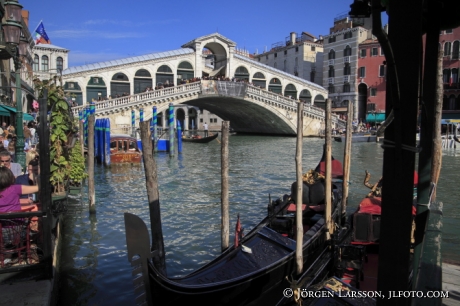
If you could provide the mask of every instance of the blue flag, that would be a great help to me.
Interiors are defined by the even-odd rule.
[[[37,27],[34,34],[35,38],[35,44],[44,43],[50,44],[51,43],[43,25],[42,20]]]

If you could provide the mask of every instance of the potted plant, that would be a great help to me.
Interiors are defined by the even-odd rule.
[[[66,196],[68,191],[68,183],[71,167],[69,163],[69,153],[67,147],[69,133],[74,129],[73,119],[65,95],[63,88],[50,81],[43,81],[36,79],[35,84],[36,88],[42,93],[44,89],[48,89],[48,110],[50,114],[49,118],[50,130],[50,183],[53,187],[53,195],[60,197]]]
[[[82,154],[80,144],[78,140],[71,150],[69,160],[70,165],[69,180],[69,194],[77,194],[81,193],[81,189],[83,184],[84,179],[88,176],[86,172],[85,165],[85,159]]]

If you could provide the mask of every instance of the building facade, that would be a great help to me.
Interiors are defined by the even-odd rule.
[[[459,77],[460,65],[460,27],[456,27],[458,28],[445,30],[441,31],[439,40],[440,42],[439,48],[443,51],[443,60],[442,64],[443,68],[443,85],[444,89],[443,100],[443,110],[442,119],[460,119],[460,81]]]
[[[254,60],[293,75],[317,84],[322,85],[323,71],[323,45],[322,36],[318,39],[314,36],[306,32],[302,32],[300,35],[294,32],[291,32],[289,37],[286,37],[284,42],[273,43],[271,49],[260,54],[254,54],[253,56]]]
[[[379,124],[385,120],[386,88],[386,67],[384,54],[377,39],[371,38],[359,44],[358,57],[357,86],[358,92],[358,106],[366,105],[365,113],[362,113],[358,118],[361,120],[371,124]]]
[[[361,80],[358,69],[359,67],[359,45],[371,37],[371,31],[361,26],[361,23],[356,24],[352,19],[347,16],[342,16],[334,19],[334,26],[330,29],[330,33],[324,36],[323,87],[327,88],[329,93],[329,97],[333,102],[333,112],[341,114],[346,114],[348,103],[353,103],[354,107],[354,119],[365,120],[367,108],[367,99],[359,99],[358,86]]]
[[[33,54],[33,67],[32,67],[34,75],[42,80],[47,80],[51,79],[55,76],[59,76],[62,75],[62,71],[68,68],[68,56],[69,50],[61,47],[50,44],[36,44],[32,50]]]

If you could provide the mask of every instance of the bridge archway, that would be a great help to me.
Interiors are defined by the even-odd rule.
[[[315,96],[314,103],[314,105],[323,109],[325,109],[325,100],[324,96],[319,94],[320,95]]]
[[[145,91],[147,87],[148,88],[152,88],[152,84],[153,84],[152,78],[150,72],[145,69],[140,69],[136,71],[134,79],[134,94],[140,93]]]
[[[77,105],[83,105],[83,94],[80,85],[77,83],[79,82],[65,82],[64,87],[64,91],[66,94],[70,94],[72,102],[76,104]]]
[[[234,77],[239,80],[249,81],[249,73],[247,69],[243,66],[239,66],[235,71],[235,73]]]
[[[185,113],[184,109],[180,108],[177,108],[175,114],[176,120],[180,122],[181,129],[183,130],[187,129],[185,127]]]
[[[266,89],[266,82],[265,75],[260,72],[257,72],[253,75],[252,82],[254,85],[259,87],[263,89]]]
[[[312,99],[311,92],[306,89],[305,89],[300,92],[299,99],[300,100],[310,105],[311,105]]]
[[[111,82],[111,93],[112,97],[123,96],[129,95],[131,94],[130,89],[130,83],[128,77],[123,73],[120,72],[113,75]]]
[[[288,84],[285,89],[284,96],[290,97],[294,99],[297,99],[297,91],[296,87],[292,84]]]
[[[90,77],[90,79],[88,82],[86,89],[86,95],[87,103],[89,103],[93,101],[97,101],[100,97],[102,98],[107,97],[107,88],[105,83],[102,77],[93,76],[95,77]]]
[[[277,78],[272,78],[270,81],[268,90],[273,92],[275,93],[282,94],[282,86],[281,81]]]
[[[213,70],[215,73],[214,75],[224,76],[225,78],[226,74],[226,70],[223,68],[227,66],[228,60],[228,54],[226,48],[220,43],[218,42],[220,41],[215,39],[211,42],[209,42],[205,44],[203,48],[208,50],[212,53],[213,63]]]
[[[159,86],[168,87],[164,85],[174,84],[174,75],[172,69],[167,65],[162,65],[157,69],[156,78],[156,86]]]
[[[177,84],[181,84],[182,79],[184,81],[194,78],[194,70],[192,64],[186,61],[182,61],[178,66],[177,73]]]

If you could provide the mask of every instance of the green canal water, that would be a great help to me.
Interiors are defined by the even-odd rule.
[[[114,166],[108,169],[97,164],[95,171],[97,214],[91,217],[88,212],[87,197],[83,196],[82,203],[72,200],[72,208],[64,218],[64,235],[61,262],[60,305],[134,305],[134,294],[131,275],[131,268],[127,257],[123,213],[128,212],[139,215],[150,229],[148,207],[143,166]],[[168,276],[185,275],[216,257],[220,251],[220,195],[221,173],[220,146],[217,140],[207,144],[183,143],[183,153],[171,157],[165,153],[159,153],[156,157],[160,194],[160,200]],[[295,138],[275,137],[231,136],[229,143],[229,179],[230,227],[233,228],[238,212],[246,233],[266,215],[269,194],[273,199],[289,192],[290,186],[295,179]],[[444,261],[457,262],[460,251],[460,209],[458,204],[460,197],[460,189],[456,187],[460,178],[460,150],[444,151],[443,164],[436,199],[444,203],[444,221],[442,251]],[[363,184],[365,169],[372,174],[371,182],[377,181],[382,172],[383,150],[377,143],[357,143],[352,145],[349,207],[347,212],[353,212],[360,200],[370,191]],[[315,167],[321,156],[324,139],[305,138],[303,144],[303,172]],[[334,142],[332,152],[335,159],[343,160],[344,143]]]

